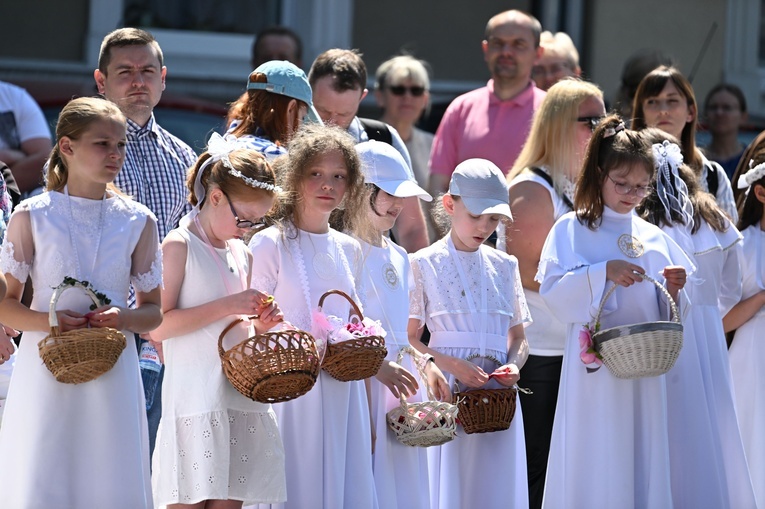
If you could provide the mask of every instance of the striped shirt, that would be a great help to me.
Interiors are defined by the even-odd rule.
[[[177,227],[181,217],[192,209],[187,199],[188,193],[185,182],[188,169],[196,162],[197,156],[189,146],[159,126],[153,115],[143,128],[131,120],[127,119],[127,148],[124,166],[114,182],[121,190],[149,208],[157,216],[160,241],[166,236],[169,231]]]

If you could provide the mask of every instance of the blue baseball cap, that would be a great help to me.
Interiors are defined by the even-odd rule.
[[[266,75],[267,79],[266,83],[248,81],[246,90],[265,90],[269,92],[286,96],[302,101],[308,105],[308,111],[304,121],[319,124],[323,124],[312,102],[312,91],[306,75],[302,69],[287,61],[272,60],[261,65],[254,71]]]

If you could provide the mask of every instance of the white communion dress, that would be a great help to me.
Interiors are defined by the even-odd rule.
[[[763,334],[765,326],[765,306],[748,321],[736,330],[730,349],[730,361],[739,425],[758,507],[765,507],[765,345]],[[741,265],[743,280],[743,299],[751,297],[757,293],[765,291],[765,234],[758,224],[749,227],[743,231],[743,255],[741,259]]]
[[[0,477],[2,484],[2,506],[17,509],[51,507],[59,509],[93,509],[104,508],[139,509],[153,507],[150,484],[146,411],[133,334],[125,330],[127,345],[113,368],[96,379],[80,384],[58,383],[40,359],[37,344],[47,333],[27,330],[21,342],[0,434]],[[89,281],[93,287],[109,297],[112,305],[126,307],[130,283],[139,292],[151,291],[161,285],[161,263],[156,220],[145,206],[115,194],[101,201],[69,196],[58,192],[48,192],[23,202],[14,212],[0,256],[0,266],[5,274],[25,283],[30,275],[35,293],[30,308],[47,314],[53,290],[67,276]],[[92,301],[79,289],[69,289],[62,294],[56,309],[87,313]]]
[[[511,327],[531,321],[522,289],[517,261],[514,257],[483,245],[475,252],[457,251],[448,236],[410,256],[415,285],[410,297],[410,317],[428,326],[431,334],[429,347],[445,354],[463,359],[475,354],[492,356],[504,365],[507,358],[508,332]],[[459,426],[457,437],[444,445],[428,448],[431,507],[443,509],[511,507],[520,508],[528,507],[527,472],[522,412],[516,395],[516,411],[509,430],[490,433],[466,434]],[[453,374],[444,372],[452,389],[455,383]]]
[[[168,339],[163,342],[165,361],[165,376],[162,388],[162,413],[153,460],[153,479],[155,500],[158,505],[177,503],[190,504],[212,499],[239,500],[249,504],[260,502],[280,502],[286,499],[284,453],[275,416],[270,405],[254,401],[239,393],[224,375],[218,351],[218,338],[225,327],[237,317],[231,315],[184,335]],[[177,301],[178,309],[195,307],[245,289],[248,269],[246,245],[235,239],[228,242],[230,249],[214,249],[184,226],[176,230],[186,241],[187,251],[184,280]],[[224,338],[223,346],[226,350],[244,339],[246,335],[235,336],[236,328]]]
[[[373,469],[378,501],[381,508],[400,509],[426,509],[430,507],[428,484],[427,453],[425,448],[408,446],[400,443],[387,425],[386,413],[400,405],[400,400],[391,393],[389,389],[375,378],[371,378],[372,417],[376,435]],[[409,345],[407,331],[409,315],[409,294],[411,270],[407,254],[404,249],[387,239],[383,247],[373,246],[362,242],[366,296],[365,316],[381,321],[383,327],[386,331],[385,342],[388,353],[385,361],[396,361],[400,350]],[[400,364],[417,378],[419,386],[418,393],[409,398],[409,402],[424,401],[427,380],[421,380],[411,356],[405,353]]]
[[[605,206],[601,223],[594,231],[579,222],[573,212],[563,216],[555,223],[543,247],[537,280],[541,282],[540,293],[554,314],[567,325],[568,332],[551,443],[543,504],[545,509],[614,509],[671,509],[673,505],[670,477],[669,430],[665,376],[631,379],[618,379],[604,366],[591,373],[580,359],[579,333],[584,324],[594,324],[602,298],[613,284],[605,278],[608,260],[625,260],[642,267],[649,276],[662,282],[662,270],[668,265],[683,265],[690,274],[694,265],[678,245],[659,228],[641,219],[633,212],[622,215]],[[628,287],[618,287],[605,304],[600,318],[601,330],[623,325],[668,319],[667,304],[653,283],[644,281]]]
[[[372,467],[371,428],[369,406],[364,381],[339,382],[322,370],[313,388],[306,394],[296,399],[274,405],[286,455],[287,503],[272,506],[276,508],[373,509],[377,507]],[[339,289],[359,303],[358,295],[364,295],[363,290],[357,288],[361,271],[361,250],[357,241],[346,235],[331,229],[328,233],[316,234],[296,229],[290,222],[282,230],[274,225],[254,235],[249,245],[254,257],[251,287],[274,295],[287,320],[301,330],[312,331],[312,312],[317,308],[320,297],[328,290]],[[323,304],[322,313],[341,317],[349,317],[350,305],[342,296],[330,295]]]

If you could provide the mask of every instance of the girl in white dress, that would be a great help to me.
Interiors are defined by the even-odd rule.
[[[112,301],[88,313],[91,300],[75,288],[63,293],[56,308],[61,331],[90,327],[111,327],[123,331],[127,337],[153,329],[161,323],[160,295],[161,265],[156,219],[147,208],[119,193],[111,184],[124,163],[126,140],[125,118],[116,106],[103,99],[83,98],[71,101],[61,112],[57,127],[57,142],[49,161],[46,192],[20,204],[12,216],[0,256],[0,265],[8,281],[8,294],[0,306],[0,322],[24,331],[9,392],[0,439],[0,474],[4,507],[77,509],[106,507],[132,509],[153,507],[150,486],[147,424],[136,350],[127,345],[112,368],[94,380],[79,384],[59,383],[41,361],[36,344],[50,332],[48,312],[53,290],[68,276],[89,283]],[[20,302],[27,278],[31,276],[35,296],[28,308]],[[128,288],[133,284],[138,305],[133,309],[127,307]]]
[[[741,235],[709,194],[701,192],[692,169],[684,165],[681,150],[672,136],[658,129],[648,128],[640,132],[652,146],[657,173],[656,188],[637,209],[643,218],[660,227],[684,249],[696,266],[693,284],[687,286],[686,291],[691,304],[684,315],[684,345],[674,366],[666,376],[673,499],[677,507],[754,508],[755,500],[736,416],[722,317],[741,297]]]
[[[580,345],[580,332],[585,324],[593,325],[603,296],[612,285],[620,285],[605,304],[600,323],[602,329],[629,324],[667,319],[668,304],[654,285],[641,279],[635,272],[666,279],[667,289],[675,300],[686,279],[686,268],[693,266],[680,247],[658,228],[639,218],[633,210],[650,191],[655,171],[650,148],[638,132],[626,130],[618,117],[610,116],[596,128],[589,144],[583,170],[575,193],[574,212],[567,213],[555,223],[543,247],[537,279],[541,282],[540,293],[553,313],[566,324],[568,332],[552,436],[543,504],[544,508],[672,508],[665,376],[632,379],[618,379],[599,364],[599,359],[587,352],[589,344]]]
[[[411,260],[415,285],[410,301],[409,340],[418,350],[432,355],[437,366],[447,374],[451,386],[457,378],[463,385],[473,388],[483,387],[492,376],[501,386],[512,387],[519,379],[519,371],[528,356],[528,347],[524,333],[524,324],[531,321],[521,284],[517,260],[513,257],[482,244],[497,227],[501,216],[511,219],[508,190],[504,175],[492,162],[482,159],[470,159],[457,166],[451,178],[449,192],[442,197],[444,211],[450,216],[452,225],[446,237],[412,255]],[[428,448],[431,507],[443,509],[473,507],[528,507],[527,475],[522,413],[519,402],[510,429],[491,433],[464,434],[459,427],[456,439],[441,446]],[[477,355],[496,358],[501,365],[486,370],[466,358]],[[420,341],[424,324],[428,326],[432,336],[427,347]]]
[[[365,190],[359,160],[352,137],[338,128],[313,125],[301,127],[291,140],[288,158],[276,160],[275,165],[286,196],[267,220],[277,223],[255,234],[249,244],[255,260],[251,286],[273,295],[281,304],[285,319],[301,330],[313,331],[312,312],[316,309],[320,298],[328,290],[339,289],[363,305],[359,298],[365,294],[361,287],[362,255],[359,243],[354,239],[330,227],[330,216],[342,206],[345,210],[345,229],[359,232],[358,224],[366,219]],[[286,455],[287,503],[271,507],[343,509],[368,509],[377,507],[372,468],[372,452],[370,410],[364,381],[339,382],[322,370],[313,388],[301,397],[275,406]],[[325,300],[322,311],[328,315],[349,317],[350,304],[342,298],[332,295]]]
[[[243,503],[280,502],[286,499],[284,455],[275,417],[270,405],[251,400],[238,392],[224,374],[218,352],[218,337],[226,326],[239,315],[260,315],[254,323],[256,333],[264,332],[275,326],[282,316],[274,301],[249,285],[252,256],[240,237],[256,225],[272,206],[278,190],[271,166],[260,152],[241,148],[233,137],[225,139],[214,133],[207,150],[189,172],[188,185],[193,211],[181,220],[181,226],[168,234],[162,245],[165,270],[162,295],[164,319],[162,325],[150,334],[153,341],[162,341],[166,371],[162,391],[163,408],[153,462],[154,497],[157,504],[188,508],[240,508]],[[243,339],[231,331],[222,345],[229,349]]]
[[[758,507],[765,507],[765,422],[765,343],[762,338],[765,321],[765,252],[763,248],[765,241],[765,156],[760,151],[750,163],[750,170],[739,178],[738,186],[747,192],[740,215],[739,226],[743,234],[743,255],[741,259],[741,268],[743,275],[743,289],[742,300],[733,307],[723,320],[726,332],[736,329],[730,349],[730,362],[739,423]]]
[[[401,154],[389,144],[376,141],[367,141],[355,146],[360,155],[369,196],[367,211],[372,230],[360,240],[364,256],[364,280],[366,291],[365,316],[380,320],[386,332],[385,341],[388,354],[375,378],[371,380],[371,398],[373,425],[376,436],[374,447],[373,468],[379,507],[394,509],[429,509],[428,477],[426,448],[402,445],[388,428],[386,414],[400,405],[399,393],[410,401],[423,401],[427,390],[419,390],[416,362],[424,363],[425,372],[431,380],[435,394],[448,399],[449,393],[446,380],[435,365],[419,354],[416,359],[405,353],[401,365],[396,362],[400,350],[409,345],[407,331],[411,271],[407,253],[385,235],[393,226],[402,209],[402,199],[414,195],[427,202],[433,198],[415,182]]]

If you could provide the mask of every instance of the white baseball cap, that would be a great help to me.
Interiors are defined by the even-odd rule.
[[[433,197],[418,185],[402,155],[389,143],[371,140],[355,145],[362,162],[362,167],[366,183],[374,184],[392,196],[405,198],[415,196],[425,201],[431,202]]]
[[[500,214],[512,219],[512,215],[509,205],[509,188],[504,175],[494,163],[485,159],[475,158],[466,160],[458,165],[452,175],[449,187],[449,193],[460,197],[470,213],[475,215],[492,214]]]

